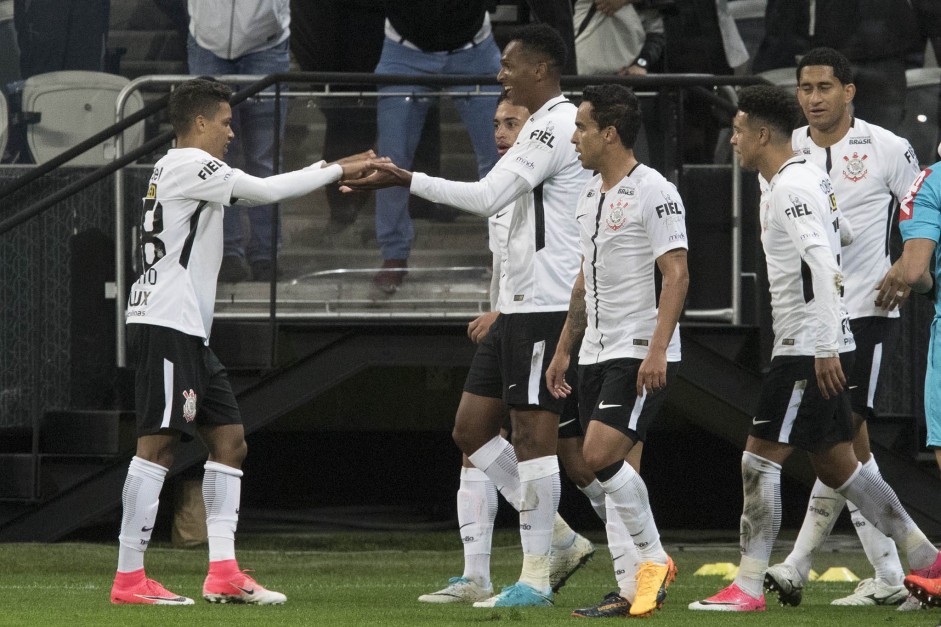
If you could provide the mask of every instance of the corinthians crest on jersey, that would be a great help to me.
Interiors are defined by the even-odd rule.
[[[854,151],[851,156],[843,155],[844,164],[843,177],[851,181],[856,182],[866,177],[868,173],[868,169],[865,163],[869,156],[864,153],[861,157],[859,153]]]
[[[609,211],[605,220],[608,229],[612,231],[618,231],[625,225],[625,210],[628,206],[628,201],[619,196],[614,201],[609,204]]]

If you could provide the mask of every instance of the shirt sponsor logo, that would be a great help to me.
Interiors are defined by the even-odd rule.
[[[849,139],[849,145],[867,145],[871,144],[871,139],[868,135],[863,137],[857,137]]]
[[[631,343],[635,346],[648,346],[649,342],[645,339],[633,339]]]
[[[589,190],[587,193],[586,197],[589,198],[593,197],[595,195],[595,191],[593,190]]]
[[[668,241],[672,242],[677,241],[684,241],[687,239],[685,234],[683,233],[677,233],[670,235],[670,236]]]
[[[541,143],[550,148],[554,148],[555,137],[553,133],[554,129],[554,125],[550,123],[545,129],[537,129],[531,132],[530,139]]]
[[[785,208],[785,215],[793,219],[803,216],[807,216],[812,215],[812,212],[806,204],[802,202],[800,198],[794,195],[788,195],[792,206]]]
[[[197,176],[202,180],[206,180],[216,172],[223,167],[224,164],[220,161],[216,160],[212,160],[204,163],[203,168],[198,172]]]
[[[864,154],[860,157],[858,152],[853,152],[852,156],[844,156],[843,159],[845,163],[843,174],[844,178],[853,182],[856,182],[866,177],[868,170],[864,162],[868,159],[868,155]]]
[[[635,192],[635,188],[631,188],[619,187],[617,191],[618,194],[623,195],[630,196],[634,196]]]
[[[655,207],[658,218],[663,218],[670,215],[683,215],[679,203],[672,200],[670,196],[665,196],[665,202],[662,204]]]
[[[535,163],[529,160],[522,156],[516,156],[516,162],[521,164],[532,171],[535,167]]]
[[[800,240],[803,241],[810,239],[816,239],[820,237],[820,236],[817,232],[814,232],[810,233],[806,233],[801,235]]]

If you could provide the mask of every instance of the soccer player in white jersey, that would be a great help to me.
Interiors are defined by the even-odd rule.
[[[418,597],[421,602],[441,604],[482,601],[493,594],[490,576],[490,560],[493,527],[498,508],[496,485],[463,454],[457,502],[458,521],[464,553],[464,571],[461,577],[451,577],[446,588]],[[580,446],[582,433],[578,423],[577,403],[570,401],[563,410],[559,431],[558,453],[569,477],[588,498],[604,521],[604,499],[598,484],[582,459]],[[488,218],[488,238],[492,259],[492,276],[490,288],[491,311],[478,316],[468,324],[468,337],[478,345],[487,334],[499,314],[498,307],[503,260],[506,254],[511,206]],[[556,593],[575,571],[587,562],[594,552],[594,546],[583,536],[574,532],[557,513],[553,533],[550,585]],[[504,94],[499,98],[494,117],[494,136],[498,153],[501,157],[513,146],[529,112],[526,108],[512,103]],[[500,380],[494,380],[494,389],[489,394],[497,399],[503,395]],[[502,437],[506,437],[506,430],[501,430]]]
[[[190,605],[194,600],[175,594],[145,575],[144,555],[153,531],[162,485],[174,458],[174,444],[198,435],[209,450],[203,484],[209,544],[209,572],[203,586],[203,596],[207,601],[279,605],[287,600],[284,594],[265,589],[239,568],[233,547],[240,500],[240,468],[247,451],[239,409],[225,370],[208,345],[223,244],[223,205],[272,203],[306,194],[339,178],[364,173],[370,155],[359,155],[328,166],[321,162],[301,170],[260,179],[228,166],[223,160],[229,142],[235,137],[231,127],[230,88],[212,81],[197,78],[179,85],[170,97],[168,112],[176,134],[177,145],[156,163],[148,188],[140,221],[140,249],[144,271],[131,288],[127,311],[128,344],[136,371],[137,448],[125,481],[117,571],[111,593],[112,604]]]
[[[523,563],[519,582],[475,606],[543,606],[553,604],[549,577],[552,531],[560,493],[559,467],[556,451],[559,416],[565,400],[552,397],[544,386],[544,374],[564,323],[570,292],[578,271],[578,229],[572,213],[578,194],[590,176],[579,164],[569,138],[573,132],[576,107],[561,94],[560,75],[566,56],[564,42],[555,30],[544,24],[533,24],[518,30],[503,51],[498,78],[510,99],[533,112],[522,129],[518,141],[482,180],[473,183],[455,182],[410,172],[387,163],[365,180],[349,182],[355,190],[393,185],[408,186],[413,194],[483,216],[492,216],[513,203],[499,302],[499,316],[475,354],[455,420],[454,440],[474,465],[490,477],[509,501],[519,504]],[[513,446],[499,435],[505,404],[510,407]],[[494,381],[500,381],[503,399],[490,396]]]
[[[664,601],[667,586],[675,577],[676,568],[662,547],[643,480],[625,459],[636,443],[644,441],[647,430],[657,414],[680,361],[679,319],[688,288],[687,243],[683,205],[675,186],[655,170],[637,161],[633,149],[642,119],[637,97],[623,85],[586,86],[577,116],[573,141],[584,169],[598,172],[580,195],[576,212],[581,242],[581,270],[572,291],[567,319],[545,379],[550,390],[557,397],[567,396],[572,389],[566,378],[571,350],[582,339],[578,358],[578,391],[581,415],[588,424],[582,453],[605,493],[608,510],[608,541],[627,557],[621,566],[612,548],[619,590],[592,607],[576,610],[572,615],[593,618],[648,615]],[[663,277],[658,309],[654,267],[659,267]]]
[[[880,472],[871,451],[866,420],[872,416],[882,362],[892,357],[899,332],[899,308],[910,292],[889,256],[889,232],[901,200],[919,173],[917,158],[908,141],[887,130],[851,116],[851,103],[855,94],[850,63],[843,54],[830,48],[815,48],[802,57],[797,67],[797,98],[809,125],[796,129],[792,136],[792,148],[828,173],[841,210],[853,232],[852,242],[842,248],[844,296],[856,345],[854,367],[847,373],[855,433],[854,447],[857,458],[874,473]],[[792,551],[782,563],[769,567],[765,582],[766,590],[776,592],[783,605],[799,605],[804,584],[808,579],[814,552],[824,543],[844,506],[848,504],[854,526],[875,572],[873,577],[863,579],[851,595],[832,601],[834,605],[888,605],[901,603],[905,597],[904,574],[894,542],[866,520],[852,503],[847,503],[841,495],[817,480],[812,490],[806,516]]]
[[[739,92],[738,110],[733,121],[732,145],[743,167],[757,170],[769,184],[762,194],[760,209],[761,239],[767,263],[773,318],[774,344],[770,369],[763,383],[759,402],[742,458],[744,503],[740,526],[741,562],[734,583],[710,598],[689,604],[690,609],[721,611],[764,611],[763,580],[781,521],[780,467],[796,447],[807,451],[818,479],[857,506],[864,516],[904,548],[910,568],[923,577],[941,574],[941,555],[907,514],[896,495],[879,474],[863,466],[854,455],[851,408],[845,372],[852,372],[854,341],[842,298],[843,280],[840,264],[840,211],[828,175],[802,155],[794,156],[790,139],[798,116],[796,98],[779,88],[761,85],[746,87]]]

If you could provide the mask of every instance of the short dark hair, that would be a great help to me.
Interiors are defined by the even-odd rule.
[[[809,66],[828,66],[832,68],[834,77],[844,85],[853,83],[853,73],[851,65],[847,57],[835,49],[827,47],[819,47],[811,50],[801,58],[798,64],[796,76],[799,85],[801,78],[801,73],[803,68]]]
[[[227,85],[210,79],[196,78],[187,81],[177,86],[171,94],[168,106],[168,116],[176,134],[181,135],[188,132],[195,118],[200,115],[211,117],[215,115],[220,103],[229,102],[233,92]]]
[[[565,43],[560,34],[553,28],[544,23],[531,23],[514,32],[511,40],[519,41],[526,50],[544,58],[548,63],[550,70],[560,73],[567,59],[567,52]]]
[[[800,115],[800,110],[795,95],[780,87],[769,85],[751,85],[741,89],[738,95],[738,110],[746,114],[751,118],[759,118],[773,128],[781,133],[783,138],[790,140],[792,132],[797,126]]]
[[[626,148],[633,149],[642,121],[639,100],[631,89],[623,85],[614,84],[588,85],[583,91],[582,102],[589,102],[592,106],[591,116],[597,123],[601,130],[610,126],[617,130],[622,145]]]

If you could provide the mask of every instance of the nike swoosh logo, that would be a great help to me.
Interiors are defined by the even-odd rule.
[[[466,523],[460,526],[459,529],[463,529],[463,527],[474,524],[473,522],[469,522],[471,523]]]
[[[599,409],[604,409],[617,407],[621,407],[621,405],[619,404],[607,404],[602,401],[598,406]]]
[[[559,424],[559,428],[563,427],[574,422],[575,422],[576,419],[573,418],[573,419],[568,420]]]
[[[588,214],[586,213],[582,214],[580,214],[576,216],[576,219],[578,219]]]
[[[239,586],[233,586],[235,587],[244,593],[248,595],[253,595],[255,591],[254,588],[249,589],[243,588]]]
[[[531,508],[529,509],[520,509],[519,512],[520,513],[528,512],[537,510],[537,508]]]
[[[772,422],[769,420],[758,420],[756,417],[752,422],[753,425],[756,425],[768,423]]]
[[[162,600],[179,601],[183,601],[184,597],[178,596],[156,596],[144,595],[136,594],[135,596],[142,599],[154,600],[158,601]]]
[[[513,383],[515,384],[511,384],[506,388],[509,389],[513,389],[511,388],[516,387],[517,384]]]
[[[141,531],[144,532],[152,531],[154,527],[153,526],[149,527],[144,526],[144,527],[141,528]]]
[[[498,213],[494,216],[496,220],[504,216],[507,212],[503,212]]]
[[[850,385],[848,389],[853,390],[858,388],[858,385]],[[887,597],[886,597],[884,598],[889,598]]]

